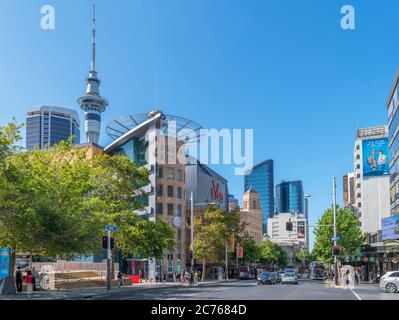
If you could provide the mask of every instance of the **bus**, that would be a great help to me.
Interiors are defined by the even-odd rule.
[[[310,263],[310,278],[314,280],[323,280],[327,279],[326,272],[326,268],[324,264],[325,263],[314,261]]]

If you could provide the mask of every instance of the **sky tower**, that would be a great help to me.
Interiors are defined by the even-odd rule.
[[[96,20],[95,3],[93,6],[93,19],[92,42],[92,59],[90,72],[86,82],[87,82],[86,95],[78,99],[78,102],[81,108],[85,113],[84,120],[85,125],[86,141],[98,144],[99,143],[99,139],[101,127],[101,113],[105,112],[108,103],[106,99],[101,97],[99,89],[101,81],[99,80],[96,69]]]

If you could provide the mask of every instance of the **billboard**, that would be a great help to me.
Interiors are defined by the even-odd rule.
[[[399,215],[395,216],[393,216],[388,218],[382,219],[381,223],[382,227],[382,239],[383,241],[388,240],[395,240],[399,239]]]
[[[0,248],[0,279],[2,279],[7,278],[9,274],[10,258],[10,249],[6,248]]]
[[[388,138],[382,138],[378,139],[363,140],[362,145],[363,167],[363,176],[366,177],[378,176],[389,175],[389,143]]]

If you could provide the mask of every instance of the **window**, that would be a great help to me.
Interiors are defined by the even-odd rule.
[[[163,204],[161,203],[157,203],[156,206],[156,214],[159,215],[163,215]]]
[[[156,190],[156,195],[162,197],[163,195],[163,185],[157,185]]]
[[[177,197],[178,199],[182,199],[182,189],[183,188],[179,187],[177,189]]]
[[[168,254],[167,257],[168,260],[173,260],[173,254]]]
[[[356,159],[359,160],[360,160],[360,155],[356,155]]]
[[[176,172],[176,176],[178,181],[183,181],[183,175],[182,170],[178,169]]]
[[[168,197],[174,197],[174,195],[173,188],[174,190],[173,186],[168,186],[168,192],[167,190],[168,194]]]
[[[168,204],[168,215],[173,216],[174,214],[174,205],[172,204]]]
[[[399,272],[395,272],[393,273],[388,277],[399,277]]]
[[[159,174],[157,174],[158,178],[163,178],[163,168],[162,167],[158,167],[157,169],[157,173]]]
[[[361,188],[361,184],[359,182],[357,185],[357,188]]]
[[[176,216],[181,217],[182,206],[181,205],[177,205],[177,207]]]
[[[361,193],[358,193],[357,196],[357,198],[361,198]]]
[[[356,150],[360,150],[360,145],[356,145]]]
[[[360,169],[360,164],[357,164],[356,168],[359,169]]]
[[[172,168],[168,168],[167,173],[167,178],[170,180],[174,180],[174,169]]]
[[[360,174],[357,174],[357,177],[358,179],[362,177],[361,176]]]

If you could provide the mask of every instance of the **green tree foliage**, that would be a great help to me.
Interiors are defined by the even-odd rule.
[[[309,252],[307,248],[305,248],[296,254],[296,259],[301,262],[305,263],[305,265],[307,265],[314,260],[313,257],[313,255]]]
[[[211,205],[206,210],[203,217],[196,217],[194,222],[195,230],[195,236],[194,245],[195,257],[203,263],[203,270],[205,271],[206,263],[209,262],[218,262],[223,260],[228,232],[229,229],[224,210],[215,205]],[[205,272],[203,273],[203,281],[205,278]]]
[[[260,255],[260,248],[257,246],[255,241],[252,236],[251,236],[246,232],[243,238],[244,255],[243,260],[244,263],[249,264],[259,261]]]
[[[340,248],[340,255],[339,259],[343,262],[350,256],[356,255],[360,252],[361,246],[364,241],[365,240],[359,227],[359,220],[354,216],[350,210],[344,209],[337,207],[337,234],[340,238],[339,244]],[[320,226],[314,230],[316,238],[313,253],[317,260],[323,261],[327,264],[331,265],[333,262],[332,249],[333,243],[332,239],[333,235],[333,227]],[[329,208],[325,212],[317,224],[324,225],[333,225],[333,209]]]
[[[260,260],[262,264],[267,265],[267,266],[272,268],[276,266],[280,268],[284,268],[288,263],[288,257],[285,251],[279,246],[275,244],[274,244],[269,240],[264,240],[261,245],[259,249],[260,253]]]
[[[0,130],[0,246],[11,247],[14,258],[17,251],[21,251],[68,259],[81,255],[99,252],[101,248],[101,237],[104,233],[104,224],[116,224],[121,230],[114,235],[118,246],[127,253],[133,253],[160,258],[164,249],[173,247],[174,241],[174,230],[161,220],[156,223],[140,220],[134,211],[142,207],[139,201],[141,194],[135,190],[148,182],[148,170],[136,167],[126,156],[111,156],[101,153],[89,160],[84,149],[72,147],[71,141],[61,143],[45,151],[37,150],[18,152],[17,143],[20,138],[19,126],[13,123]]]

